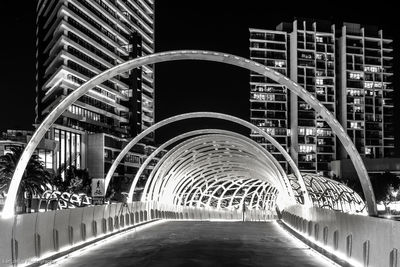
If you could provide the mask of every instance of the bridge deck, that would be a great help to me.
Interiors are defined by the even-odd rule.
[[[95,267],[106,266],[227,266],[331,266],[329,262],[319,257],[307,247],[287,234],[277,223],[271,222],[264,223],[252,222],[231,222],[167,221],[139,231],[125,234],[108,242],[98,245],[79,255],[72,256],[58,263],[63,266],[90,266]]]

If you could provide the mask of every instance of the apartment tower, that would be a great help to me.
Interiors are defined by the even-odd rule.
[[[60,101],[86,81],[107,69],[131,59],[153,53],[154,49],[154,2],[150,0],[60,0],[56,1],[46,0],[38,0],[37,8],[36,71],[36,123],[40,122]],[[154,70],[151,64],[117,76],[93,88],[63,113],[49,133],[49,137],[57,141],[59,149],[55,156],[55,169],[73,165],[79,168],[88,168],[91,176],[102,177],[127,140],[154,123]],[[135,168],[140,153],[128,155],[123,165],[127,168]],[[120,168],[116,171],[120,174],[125,171]],[[153,140],[151,135],[148,140]]]
[[[288,23],[284,22],[278,25],[275,30],[250,29],[250,55],[251,59],[270,67],[289,77],[302,86],[324,105],[331,113],[335,114],[353,140],[362,156],[377,158],[394,155],[393,125],[391,119],[393,113],[392,90],[392,40],[383,37],[382,31],[371,27],[363,27],[358,24],[344,23],[342,27],[337,28],[334,24],[326,21],[299,20]],[[264,77],[250,73],[250,116],[253,123],[262,128],[280,142],[289,152],[301,171],[325,174],[329,174],[331,161],[348,157],[334,135],[328,124],[305,102],[282,86]],[[281,160],[281,156],[261,137],[253,133],[251,137],[269,149],[287,169],[286,164]]]

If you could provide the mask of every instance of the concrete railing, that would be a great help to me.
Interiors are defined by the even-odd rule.
[[[177,206],[170,206],[154,202],[133,202],[124,206],[120,203],[87,207],[17,215],[9,219],[0,219],[0,266],[12,266],[37,265],[42,262],[44,263],[119,232],[130,229],[144,223],[159,219],[194,220],[208,220],[212,219],[231,220],[242,220],[242,213],[238,211],[224,211],[211,209]],[[262,221],[275,218],[274,214],[263,211],[250,211],[246,213],[245,219],[249,221]]]
[[[380,267],[384,266],[395,267],[400,267],[399,255],[400,245],[400,222],[373,217],[348,214],[330,210],[318,208],[306,208],[300,205],[296,205],[288,208],[282,212],[282,221],[311,241],[337,257],[346,261],[355,266],[373,266]]]

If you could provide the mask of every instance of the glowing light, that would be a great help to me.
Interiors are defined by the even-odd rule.
[[[66,255],[55,260],[49,262],[40,266],[54,266],[54,264],[62,264],[62,262],[69,259],[69,258],[76,257],[96,248],[107,243],[114,242],[126,235],[130,234],[133,232],[138,232],[165,222],[167,220],[159,220],[151,222],[141,225],[140,225],[129,230],[124,231],[113,235],[84,247],[80,249],[74,251]],[[80,242],[71,246],[64,247],[62,251],[55,252],[58,253],[68,250],[80,245],[84,242]],[[44,255],[47,257],[51,256],[51,254]],[[45,259],[45,257],[42,257],[41,260]],[[95,239],[93,238],[85,242]]]
[[[311,238],[290,225],[289,223],[283,222],[285,225],[309,241],[315,244],[320,247],[321,247],[329,253],[334,255],[342,260],[347,262],[351,265],[357,267],[361,267],[364,265],[348,257],[344,254],[327,246],[320,242],[315,240],[314,238]],[[332,260],[317,252],[320,257],[323,257],[334,263]],[[339,265],[335,263],[337,267],[338,266],[341,266]],[[297,239],[300,243],[301,241]]]

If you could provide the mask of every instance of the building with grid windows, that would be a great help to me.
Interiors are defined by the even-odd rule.
[[[340,58],[340,65],[338,66],[340,91],[340,97],[338,113],[338,118],[355,144],[359,152],[366,157],[373,158],[394,157],[393,108],[393,40],[383,34],[383,31],[375,27],[363,27],[358,24],[345,23],[341,29],[341,34],[338,39],[339,45],[338,57]],[[345,150],[341,150],[342,157],[346,156]]]
[[[84,82],[107,69],[131,59],[154,52],[154,2],[150,0],[62,0],[58,1],[38,0],[37,8],[36,73],[36,123],[40,122],[50,111],[53,107]],[[102,178],[107,170],[108,151],[113,151],[112,156],[122,147],[113,145],[126,141],[154,123],[154,68],[150,64],[115,77],[94,88],[76,102],[59,118],[49,134],[58,144],[59,149],[55,158],[55,169],[72,165],[78,168],[88,168],[91,173],[99,164],[105,166],[102,173],[95,173]],[[104,134],[113,141],[98,142],[98,133]],[[135,168],[135,164],[128,161],[123,166]],[[100,155],[95,160],[87,156],[94,153]],[[123,175],[127,168],[121,170],[118,174]],[[147,140],[151,142],[154,137],[150,136]]]
[[[331,112],[336,115],[353,140],[362,156],[374,158],[394,156],[393,123],[390,118],[393,113],[392,90],[392,40],[383,37],[382,30],[378,31],[371,27],[363,27],[358,24],[345,23],[339,28],[327,21],[299,20],[288,23],[284,22],[278,25],[275,30],[250,29],[250,55],[251,59],[270,67],[294,80],[312,94]],[[255,125],[262,127],[288,150],[301,171],[328,174],[330,170],[330,162],[348,157],[327,124],[309,105],[280,85],[254,73],[250,73],[250,118]],[[270,149],[269,144],[259,136],[252,134],[252,138]],[[288,165],[282,161],[279,154],[272,150],[272,152],[286,169]]]

